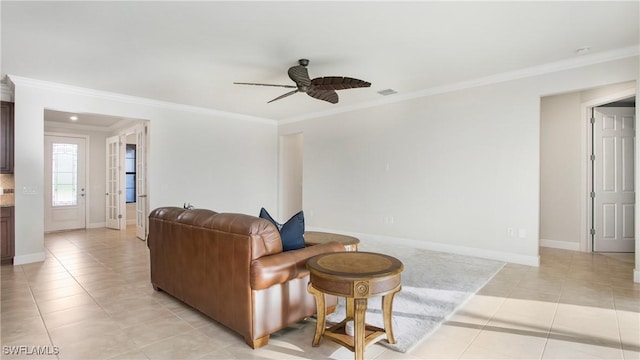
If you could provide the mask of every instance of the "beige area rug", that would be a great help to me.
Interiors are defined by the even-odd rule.
[[[359,245],[359,251],[377,252],[391,255],[402,261],[404,265],[402,276],[402,290],[394,297],[393,312],[393,329],[397,344],[389,344],[385,338],[377,343],[400,352],[409,352],[421,341],[434,331],[493,277],[506,264],[503,262],[394,245],[390,247],[378,241],[368,240]],[[381,297],[369,298],[366,322],[374,326],[383,327],[381,304]],[[327,322],[339,323],[345,316],[345,301],[341,297],[336,311],[327,317]]]

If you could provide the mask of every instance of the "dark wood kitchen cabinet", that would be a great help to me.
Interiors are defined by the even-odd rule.
[[[14,104],[11,102],[5,102],[1,102],[0,127],[0,173],[5,174],[12,174],[14,166]]]
[[[14,219],[14,207],[0,207],[0,262],[3,264],[13,264],[13,260],[15,255],[15,242]]]

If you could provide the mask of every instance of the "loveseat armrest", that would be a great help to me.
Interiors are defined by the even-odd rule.
[[[306,264],[307,260],[315,255],[332,252],[341,252],[345,250],[344,246],[336,241],[324,244],[311,246],[300,249],[288,251],[261,257],[251,261],[250,270],[250,285],[252,290],[258,290],[265,289],[276,284],[281,284],[293,279],[301,277],[307,274]]]

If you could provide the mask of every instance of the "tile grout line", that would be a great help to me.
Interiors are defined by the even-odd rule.
[[[540,356],[540,360],[544,359],[544,356],[548,346],[550,337],[553,330],[553,327],[555,323],[562,297],[564,291],[566,286],[566,272],[562,278],[562,285],[560,289],[560,293],[556,301],[553,318],[549,327],[542,352]],[[569,269],[571,269],[573,262],[574,257],[572,254],[571,259],[569,265]]]
[[[512,287],[507,296],[503,296],[500,304],[482,326],[475,336],[473,338],[465,347],[464,349],[457,358],[459,360],[463,356],[482,333],[485,329],[488,323],[493,319],[495,315],[502,307],[508,298],[510,298],[514,288],[522,281],[522,275],[516,284]],[[504,270],[508,263],[506,263],[494,277],[499,274],[500,271]],[[482,291],[482,288],[475,293],[473,297],[478,296],[478,292]],[[490,281],[483,286],[483,288],[487,285]]]
[[[45,247],[49,252],[55,259],[65,270],[83,290],[85,294],[91,298],[92,300],[111,320],[116,321],[104,308],[91,294],[76,278],[76,276],[72,274],[62,261],[58,257],[53,251],[46,246],[46,240],[45,243]],[[76,247],[82,255],[87,255],[93,258],[91,254],[83,249],[79,248],[76,244],[65,238],[65,242],[66,241]],[[44,321],[44,319],[41,312],[41,317],[46,330],[53,345],[53,341],[50,336],[48,327]],[[127,352],[116,354],[112,357],[118,356]]]
[[[614,287],[612,286],[611,285],[610,289],[613,305],[614,314],[616,322],[618,339],[621,353],[622,355],[622,359],[625,359],[624,351],[625,351],[622,340],[622,335],[620,323],[618,313],[618,307],[615,298],[614,291]],[[607,261],[607,266],[608,274],[611,274],[611,270],[609,266],[609,261]]]
[[[31,282],[27,276],[25,272],[24,267],[20,264],[20,268],[24,276],[27,283],[28,288],[34,303],[38,311],[39,316],[48,338],[53,350],[56,346],[51,336],[49,329],[44,320],[43,314],[33,292],[32,285],[31,287]],[[54,354],[56,359],[60,359],[59,358],[58,354]],[[49,251],[48,247],[46,251]],[[57,259],[56,257],[56,261],[58,261]]]

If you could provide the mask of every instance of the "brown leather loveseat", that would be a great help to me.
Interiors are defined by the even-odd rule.
[[[305,265],[308,258],[324,252],[344,251],[344,246],[336,242],[283,252],[280,235],[276,227],[268,221],[257,217],[240,214],[222,213],[201,209],[187,210],[176,207],[164,207],[151,211],[149,218],[148,246],[150,251],[151,281],[154,289],[164,291],[242,335],[253,349],[267,344],[270,334],[297,322],[316,313],[315,299],[306,291],[309,275]],[[327,296],[328,311],[333,311],[337,302],[335,297]]]

